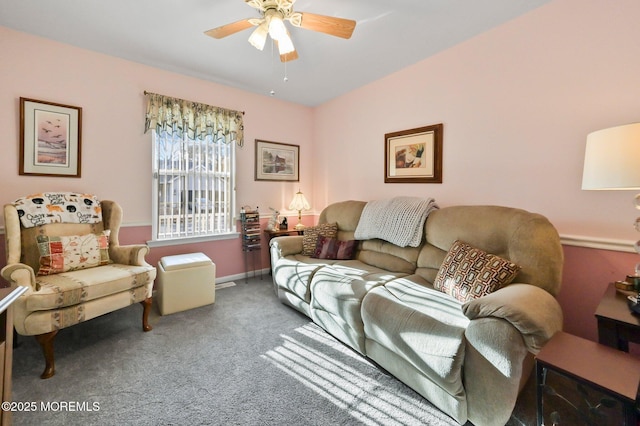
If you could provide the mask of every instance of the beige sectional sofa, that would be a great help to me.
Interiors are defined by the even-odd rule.
[[[418,247],[402,247],[377,238],[357,242],[353,259],[333,260],[316,258],[303,254],[303,236],[273,238],[270,243],[274,286],[281,301],[305,314],[339,340],[373,361],[412,388],[461,424],[469,421],[476,425],[503,425],[508,421],[519,393],[532,371],[534,356],[551,336],[562,327],[562,310],[554,297],[560,289],[563,255],[557,231],[544,216],[517,209],[495,206],[451,206],[432,211],[426,219],[422,241]],[[486,295],[463,302],[434,287],[437,277],[441,284],[446,271],[439,271],[444,261],[450,267],[457,259],[446,256],[457,240],[514,263],[519,269],[512,282]],[[346,201],[330,205],[321,212],[318,225],[337,224],[336,240],[352,241],[366,202]]]

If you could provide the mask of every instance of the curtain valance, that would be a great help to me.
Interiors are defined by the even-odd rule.
[[[243,135],[243,112],[236,111],[152,93],[144,92],[148,97],[145,125],[145,133],[153,128],[159,133],[167,133],[182,137],[186,133],[189,139],[197,139],[201,140],[210,135],[215,139],[223,138],[227,143],[236,142],[238,146],[242,146],[244,142]]]

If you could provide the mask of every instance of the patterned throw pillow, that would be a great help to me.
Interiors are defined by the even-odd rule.
[[[336,239],[323,236],[319,236],[316,248],[314,253],[311,257],[320,259],[343,260],[353,259],[357,242],[356,240],[341,241]]]
[[[49,275],[108,264],[110,261],[108,253],[110,230],[106,230],[101,233],[60,237],[39,235],[36,237],[40,255],[40,267],[37,275]]]
[[[321,224],[313,227],[305,228],[303,236],[303,249],[301,254],[307,256],[312,256],[314,253],[317,245],[318,237],[323,236],[331,238],[335,238],[337,234],[337,223],[332,223],[330,224]]]
[[[437,274],[433,287],[452,296],[463,303],[489,294],[510,283],[520,270],[519,266],[507,260],[469,245],[457,239],[449,251]]]

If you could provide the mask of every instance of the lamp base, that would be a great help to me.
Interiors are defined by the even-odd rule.
[[[301,231],[305,229],[305,225],[303,225],[303,224],[299,222],[295,227],[296,232],[297,231]]]

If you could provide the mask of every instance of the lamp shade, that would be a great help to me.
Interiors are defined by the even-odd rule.
[[[280,14],[274,13],[270,15],[268,27],[268,31],[271,38],[278,41],[283,38],[288,37],[286,28],[283,20]]]
[[[287,33],[284,37],[278,40],[277,41],[280,56],[281,55],[285,55],[285,54],[293,52],[295,50],[291,39]]]
[[[289,209],[299,211],[306,210],[310,209],[310,205],[301,191],[298,191],[295,195],[289,206]]]
[[[268,32],[268,25],[265,21],[255,29],[250,36],[248,42],[259,50],[263,50],[267,38]]]
[[[587,137],[583,174],[582,189],[587,190],[640,190],[640,123],[635,123],[604,129],[590,133]]]

